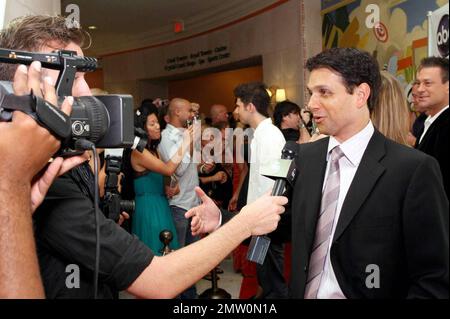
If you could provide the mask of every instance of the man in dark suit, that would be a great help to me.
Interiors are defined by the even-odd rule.
[[[298,145],[296,162],[298,173],[292,196],[292,260],[291,297],[298,298],[449,298],[449,203],[444,190],[442,176],[437,161],[431,156],[389,140],[374,128],[370,120],[370,110],[374,106],[380,85],[380,75],[377,63],[369,54],[354,49],[340,48],[324,52],[308,60],[307,67],[311,73],[308,86],[311,96],[308,106],[321,133],[330,136],[317,142]],[[188,212],[189,217],[193,217],[192,229],[195,233],[213,230],[217,226],[220,214],[208,205],[208,201],[203,197],[204,204]]]
[[[422,60],[419,67],[415,83],[417,90],[417,106],[424,110],[428,116],[425,120],[424,126],[416,141],[415,148],[426,153],[436,158],[439,163],[442,173],[447,196],[449,199],[450,184],[450,174],[449,169],[450,164],[449,141],[450,131],[449,90],[449,63],[448,59],[435,57],[430,57]]]
[[[369,54],[354,49],[340,48],[323,52],[308,60],[307,68],[311,72],[308,87],[311,97],[308,106],[321,133],[330,136],[314,143],[300,145],[296,162],[299,172],[292,196],[293,248],[291,293],[293,298],[449,298],[449,242],[448,223],[449,205],[444,190],[438,163],[432,157],[389,140],[375,129],[370,120],[370,110],[373,106],[380,86],[380,76],[377,63]]]

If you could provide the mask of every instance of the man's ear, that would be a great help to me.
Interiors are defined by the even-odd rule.
[[[366,106],[368,103],[369,98],[371,93],[371,89],[369,85],[366,83],[362,83],[353,90],[355,90],[354,93],[356,96],[357,103],[357,107],[360,108]]]
[[[256,108],[253,103],[249,102],[251,103],[249,103],[246,105],[247,111],[252,112],[250,113],[254,113],[256,110]]]

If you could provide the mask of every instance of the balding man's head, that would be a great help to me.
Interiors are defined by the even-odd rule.
[[[168,107],[168,111],[169,123],[176,127],[184,127],[187,120],[191,119],[192,117],[191,103],[187,100],[182,98],[173,98],[170,102]]]
[[[226,122],[228,121],[228,111],[226,107],[226,106],[219,104],[215,104],[211,106],[210,112],[210,116],[213,124],[215,123]]]
[[[170,101],[168,109],[168,115],[171,116],[175,116],[177,110],[179,110],[185,103],[189,103],[190,102],[185,99],[179,98],[174,98]]]

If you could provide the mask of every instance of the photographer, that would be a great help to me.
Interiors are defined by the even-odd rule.
[[[69,159],[56,158],[44,169],[52,155],[58,150],[60,143],[49,131],[42,127],[31,117],[17,111],[13,113],[12,122],[0,122],[0,152],[2,156],[0,163],[0,216],[0,298],[43,298],[44,294],[38,266],[32,228],[32,213],[42,201],[50,185],[56,176],[64,172],[86,160],[85,156],[73,157]],[[41,82],[40,63],[34,62],[29,70],[23,65],[19,66],[14,76],[13,88],[16,95],[22,95],[29,94],[31,88],[36,96],[42,97],[56,106],[57,100],[54,87],[47,81]],[[65,100],[61,108],[66,114],[70,114],[73,97]]]
[[[101,253],[98,292],[99,298],[111,298],[118,291],[125,290],[134,295],[147,298],[172,298],[200,279],[244,239],[251,235],[267,233],[275,228],[286,203],[286,198],[265,195],[249,206],[243,208],[242,212],[210,236],[192,245],[159,258],[135,236],[130,235],[113,221],[100,214],[99,223],[101,242]],[[88,164],[83,164],[55,180],[44,202],[35,213],[34,218],[40,265],[46,296],[50,298],[92,298],[94,289],[92,279],[95,255],[95,243],[94,188],[99,186],[94,185],[93,174]],[[68,29],[63,17],[29,16],[14,21],[1,35],[0,46],[12,49],[45,52],[61,49],[76,51],[78,55],[82,55],[81,47],[84,33],[78,29]],[[73,96],[89,95],[89,88],[82,73],[78,73],[73,84]],[[75,265],[79,267],[79,288],[70,289],[66,284],[66,280],[70,273],[65,273],[68,265]],[[7,70],[1,69],[0,74],[5,74]],[[56,80],[56,72],[50,73]]]

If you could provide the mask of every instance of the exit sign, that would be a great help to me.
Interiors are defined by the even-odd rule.
[[[180,33],[184,31],[184,22],[181,20],[176,20],[178,21],[174,21],[174,23],[173,27],[174,33]]]

